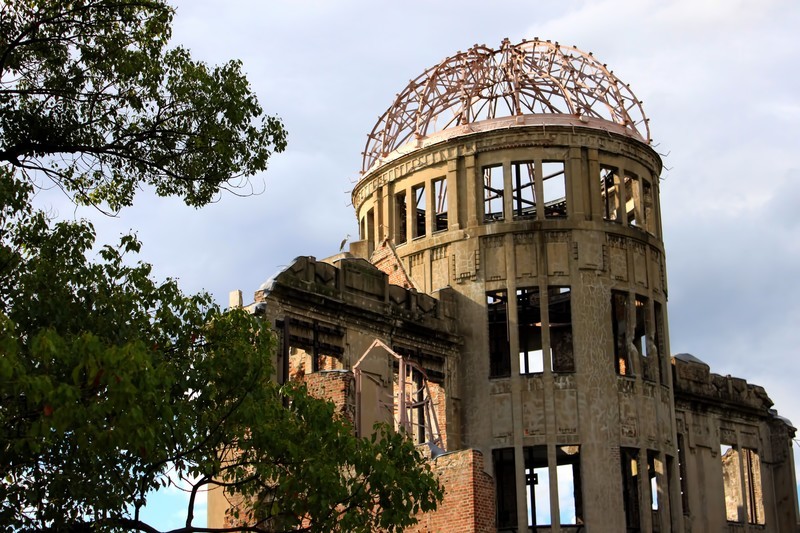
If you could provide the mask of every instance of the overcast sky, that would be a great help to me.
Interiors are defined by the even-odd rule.
[[[457,2],[329,0],[280,2],[247,0],[179,0],[174,25],[174,42],[188,47],[197,58],[213,63],[239,58],[266,112],[281,116],[289,133],[289,150],[274,157],[269,170],[252,181],[263,194],[242,198],[226,195],[217,204],[197,210],[144,193],[115,220],[87,211],[77,212],[95,220],[102,241],[134,228],[144,243],[143,258],[153,263],[157,277],[178,277],[186,291],[208,290],[225,306],[229,290],[242,289],[248,302],[258,285],[299,255],[330,256],[346,235],[358,235],[349,193],[358,174],[367,133],[408,81],[446,57],[478,43],[495,47],[507,36],[512,42],[539,37],[591,51],[643,99],[655,147],[664,160],[661,193],[669,284],[669,322],[672,353],[689,352],[710,364],[713,372],[738,376],[765,387],[781,414],[800,424],[797,380],[800,375],[800,282],[800,121],[800,3],[795,0],[654,0]],[[56,206],[63,215],[73,216],[71,207]]]

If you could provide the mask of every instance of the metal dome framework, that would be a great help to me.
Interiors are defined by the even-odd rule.
[[[411,81],[381,117],[369,135],[363,157],[362,172],[367,172],[381,159],[408,142],[421,140],[437,132],[500,117],[516,117],[533,114],[565,115],[583,120],[598,119],[618,124],[624,132],[645,142],[650,142],[649,125],[641,104],[629,87],[591,55],[573,47],[536,39],[513,44],[506,38],[497,51],[480,44],[446,59]]]

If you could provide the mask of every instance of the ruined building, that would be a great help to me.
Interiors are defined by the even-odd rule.
[[[743,380],[713,374],[705,363],[688,353],[670,357],[667,311],[668,290],[659,198],[662,161],[651,146],[648,120],[636,95],[603,64],[576,48],[535,40],[514,45],[505,40],[497,50],[478,45],[427,70],[401,92],[368,136],[362,175],[352,194],[361,234],[348,252],[324,261],[302,256],[255,292],[280,336],[279,379],[304,379],[311,390],[336,402],[363,434],[378,420],[393,420],[421,444],[427,443],[448,495],[438,512],[421,517],[419,531],[688,532],[745,531],[798,531],[798,509],[791,441],[796,429],[777,414],[764,390]],[[209,519],[217,520],[225,503],[212,494]]]

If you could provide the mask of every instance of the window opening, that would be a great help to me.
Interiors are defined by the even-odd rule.
[[[642,194],[642,208],[643,218],[645,222],[644,226],[649,233],[655,234],[654,205],[653,201],[652,186],[650,182],[644,179],[641,180]]]
[[[620,451],[622,475],[623,493],[623,500],[626,522],[627,533],[638,533],[640,529],[639,490],[638,461],[638,450],[633,448],[621,448]]]
[[[571,306],[571,292],[570,287],[562,286],[560,287],[550,287],[548,292],[549,330],[552,372],[575,372],[574,360]]]
[[[361,217],[360,224],[360,239],[362,240],[366,240],[366,217]]]
[[[567,217],[566,184],[564,166],[564,161],[546,161],[542,163],[543,196],[545,217],[550,218]]]
[[[620,222],[620,181],[618,171],[615,167],[601,166],[600,176],[601,184],[601,193],[604,209],[603,216],[605,220]]]
[[[651,451],[647,452],[649,485],[651,505],[653,532],[660,531],[659,500],[660,481],[659,474],[663,473],[662,463],[657,456],[657,452]]]
[[[496,491],[496,500],[497,526],[499,531],[516,531],[517,523],[516,488],[516,477],[514,451],[512,447],[492,450]]]
[[[681,495],[681,499],[683,510],[683,514],[690,515],[689,511],[688,484],[686,466],[685,444],[685,440],[682,433],[678,433],[677,436],[679,478]]]
[[[539,373],[543,372],[544,358],[543,354],[542,335],[541,303],[539,289],[536,287],[517,289],[517,296],[518,327],[520,367],[520,374],[526,374]]]
[[[728,444],[721,444],[720,449],[720,455],[722,467],[724,495],[727,521],[734,522],[743,522],[743,505],[740,478],[739,453],[735,447]]]
[[[523,162],[511,162],[513,188],[512,195],[514,214],[514,218],[533,218],[536,214],[535,191],[535,166],[533,161],[527,161]]]
[[[642,377],[653,382],[656,378],[657,369],[653,366],[657,358],[649,356],[647,349],[646,336],[649,329],[648,324],[648,299],[643,296],[637,294],[634,301],[635,305],[635,318],[634,333],[632,341],[633,350],[637,353],[640,359],[642,367]]]
[[[612,334],[614,341],[614,356],[616,372],[620,375],[632,375],[632,371],[627,342],[628,306],[628,297],[627,293],[619,291],[612,291],[611,309],[612,319]]]
[[[434,231],[443,231],[448,229],[448,216],[447,189],[446,180],[443,178],[432,181],[435,201],[435,226]]]
[[[366,238],[369,244],[370,250],[371,251],[375,241],[375,236],[374,231],[375,227],[374,222],[374,209],[370,209],[367,214],[366,229],[367,234]]]
[[[494,166],[488,166],[483,168],[484,193],[484,222],[490,222],[503,220],[503,204],[504,186],[503,169],[502,165],[496,165]]]
[[[415,208],[414,231],[413,237],[422,237],[426,235],[426,203],[425,184],[417,186],[412,189],[415,200]]]
[[[642,199],[640,181],[635,174],[625,172],[626,205],[627,219],[629,225],[639,227],[644,227],[645,222],[642,210]]]
[[[657,354],[657,358],[659,362],[660,376],[661,383],[665,386],[669,384],[669,374],[671,371],[671,364],[667,355],[666,348],[664,342],[665,337],[663,331],[663,310],[660,302],[654,301],[654,343]]]
[[[572,525],[583,524],[582,490],[580,462],[580,447],[576,445],[566,445],[556,447],[558,499],[559,503],[560,525]]]
[[[508,331],[507,302],[507,292],[502,290],[487,292],[487,303],[489,334],[490,377],[505,377],[510,376],[511,367],[510,360],[510,348]]]
[[[748,522],[752,524],[765,524],[765,520],[761,476],[761,464],[760,459],[756,450],[748,448],[742,448],[742,456],[744,460],[744,472],[745,494],[747,505]]]
[[[550,489],[550,481],[547,457],[547,445],[525,447],[523,451],[525,459],[525,475],[528,527],[551,525]]]
[[[406,193],[407,192],[403,191],[395,195],[396,230],[395,235],[395,242],[398,244],[402,244],[406,242],[407,238],[407,216]]]

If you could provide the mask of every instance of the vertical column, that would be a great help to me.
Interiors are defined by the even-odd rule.
[[[425,189],[425,204],[426,214],[425,227],[426,231],[425,235],[428,237],[432,236],[436,228],[435,220],[436,218],[436,207],[437,199],[435,196],[435,192],[433,188],[433,183],[431,178],[427,178],[424,183]]]
[[[459,209],[459,198],[458,163],[458,159],[454,158],[447,161],[447,168],[446,181],[447,193],[448,215],[448,230],[456,230],[460,228],[461,215]]]
[[[571,147],[568,152],[568,158],[565,162],[565,169],[567,213],[568,218],[577,219],[584,219],[587,207],[587,203],[586,194],[592,195],[591,188],[585,185],[586,178],[581,171],[582,164],[581,151],[580,147]]]
[[[407,186],[405,191],[406,197],[406,242],[410,243],[414,237],[414,232],[416,221],[416,199],[414,196],[414,192],[413,187]]]
[[[476,164],[476,159],[474,155],[469,155],[464,158],[465,167],[464,171],[466,187],[467,211],[467,227],[472,227],[477,226],[482,218],[482,201],[483,187],[481,169]],[[478,217],[479,209],[480,205],[481,218]]]

